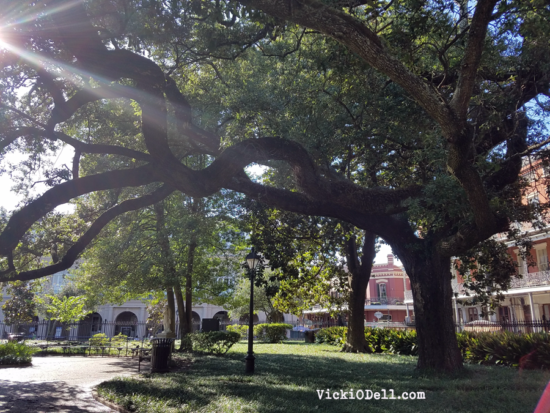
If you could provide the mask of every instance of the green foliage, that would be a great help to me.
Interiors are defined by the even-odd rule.
[[[540,333],[518,334],[510,332],[486,333],[462,332],[457,335],[459,347],[466,362],[487,365],[503,365],[524,368],[539,368],[550,369],[550,336],[545,333]]]
[[[90,347],[102,347],[106,346],[109,341],[109,340],[105,333],[100,333],[96,334],[91,338],[89,340]]]
[[[361,412],[394,413],[501,413],[533,412],[540,396],[548,382],[549,372],[535,370],[523,371],[519,374],[515,369],[492,366],[467,365],[461,374],[427,374],[414,371],[416,358],[407,356],[347,353],[327,344],[313,345],[303,343],[258,345],[254,348],[257,364],[257,374],[245,376],[242,360],[247,350],[247,343],[241,342],[233,346],[224,358],[173,354],[185,364],[193,364],[192,369],[165,375],[136,375],[114,378],[98,385],[99,395],[131,411],[142,413],[181,413],[185,412],[218,413],[252,412],[273,413],[287,412],[298,413],[357,413]],[[319,400],[316,390],[336,387],[335,383],[342,383],[341,389],[367,389],[394,388],[396,397],[405,391],[425,391],[426,400],[407,402],[400,400],[348,400],[341,401]],[[297,393],[288,389],[299,389]]]
[[[33,285],[19,281],[8,284],[6,291],[11,297],[6,301],[2,307],[2,309],[4,316],[4,322],[8,324],[22,324],[31,322],[36,313],[35,293],[32,291]]]
[[[241,337],[239,333],[233,332],[223,332],[219,331],[217,332],[209,332],[189,334],[193,344],[193,351],[206,353],[210,354],[221,355],[225,354],[234,344],[240,341]]]
[[[417,342],[417,335],[415,330],[407,330],[409,331],[374,328],[367,327],[365,330],[365,336],[367,343],[374,353],[385,353],[407,355],[418,355]]]
[[[251,241],[264,255],[273,271],[263,280],[275,308],[288,313],[298,314],[314,305],[319,305],[339,311],[347,299],[348,273],[345,269],[345,261],[341,258],[346,256],[345,241],[355,233],[350,226],[333,219],[313,216],[311,217],[283,211],[269,207],[259,202],[246,200],[244,204],[249,213],[243,218],[252,229]],[[270,173],[263,177],[264,183],[270,182],[275,178]]]
[[[180,351],[187,352],[192,352],[193,348],[193,344],[192,337],[193,334],[189,333],[190,334],[184,334],[181,340],[180,349]]]
[[[4,344],[0,344],[0,365],[19,364],[23,364],[32,362],[32,354],[37,350],[22,343],[9,342]]]
[[[286,330],[292,328],[292,325],[283,323],[272,323],[268,324],[259,324],[254,327],[254,335],[260,340],[266,342],[273,343],[277,343],[282,341],[286,339]]]
[[[247,325],[242,325],[236,324],[234,325],[229,325],[226,327],[227,331],[231,332],[235,332],[240,334],[242,339],[245,339],[247,336],[249,326]]]
[[[272,275],[271,270],[266,270],[262,273],[256,274],[255,283],[253,305],[255,314],[260,311],[265,313],[268,320],[275,322],[280,315],[280,313],[273,303],[273,300],[269,293],[269,291],[273,284],[268,280]],[[241,277],[238,281],[231,294],[224,306],[228,311],[228,316],[232,319],[239,319],[240,317],[249,315],[250,293],[250,279],[247,277]]]
[[[417,336],[415,330],[408,330],[408,331],[366,327],[364,332],[366,341],[373,353],[384,353],[406,355],[417,355],[418,351],[417,346]],[[347,327],[329,327],[318,331],[316,335],[316,342],[342,346],[346,341]]]
[[[127,336],[122,334],[123,333],[119,333],[119,334],[111,338],[111,346],[114,347],[121,347],[125,345],[126,345],[128,338]]]
[[[86,297],[82,296],[63,296],[62,298],[52,295],[47,295],[39,300],[50,299],[49,303],[44,302],[48,314],[50,319],[58,321],[62,323],[70,323],[80,321],[93,311],[84,309],[86,305]]]
[[[334,345],[343,345],[346,340],[347,331],[347,327],[338,327],[330,327],[321,329],[315,333],[315,337],[316,343],[324,343]]]
[[[235,257],[241,258],[236,251],[242,238],[232,219],[230,197],[224,200],[220,194],[207,199],[195,199],[177,192],[158,204],[138,211],[132,211],[115,219],[102,230],[93,247],[87,251],[77,281],[96,301],[121,303],[129,299],[147,297],[179,284],[184,285],[187,277],[191,277],[194,300],[223,305],[233,284],[230,275],[237,272],[239,264]],[[106,193],[88,199],[78,205],[80,214],[89,209],[100,208],[112,201],[113,194]],[[132,198],[143,193],[126,191],[119,196]],[[155,318],[155,324],[162,320],[162,304],[157,304],[159,317]]]
[[[503,292],[510,288],[512,279],[517,273],[518,264],[512,260],[507,250],[508,244],[493,239],[489,239],[481,243],[475,248],[457,257],[454,263],[454,268],[464,281],[464,286],[466,289],[466,295],[470,295],[474,296],[477,303],[481,304],[482,308],[489,306],[492,310],[499,306],[500,302],[504,300],[504,296]],[[531,246],[526,249],[522,248],[522,255],[532,247]],[[527,259],[526,254],[522,258]]]
[[[456,334],[458,342],[464,360],[469,363],[489,365],[501,365],[525,368],[550,368],[550,336],[545,333],[539,333],[519,334],[511,332],[487,333],[464,332]],[[365,337],[368,345],[374,353],[382,353],[406,355],[418,355],[417,335],[415,330],[407,331],[366,327],[365,332]],[[319,330],[316,335],[316,342],[341,346],[346,340],[347,327],[330,327]]]

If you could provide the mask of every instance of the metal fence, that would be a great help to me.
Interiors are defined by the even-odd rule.
[[[456,328],[458,332],[464,331],[481,332],[501,332],[505,331],[522,334],[533,333],[542,333],[540,332],[549,333],[550,331],[550,321],[545,320],[523,321],[513,321],[505,320],[499,321],[477,320],[472,322],[457,324]]]
[[[37,321],[39,322],[11,324],[0,323],[0,339],[7,339],[10,334],[22,335],[24,339],[51,340],[63,340],[80,341],[87,340],[96,334],[103,333],[108,337],[112,337],[121,334],[135,340],[139,340],[157,335],[158,333],[162,332],[162,325],[142,322],[108,322],[94,323],[90,322],[60,323],[56,321],[49,320]],[[197,331],[201,328],[200,323],[193,323],[193,331]],[[176,325],[177,338],[179,338],[179,322]]]
[[[140,341],[157,335],[164,330],[162,325],[140,322],[105,322],[99,323],[83,322],[63,324],[55,321],[45,320],[26,324],[9,325],[0,322],[0,339],[7,339],[10,334],[16,334],[25,339],[30,339],[52,341],[87,341],[96,334],[103,333],[109,338],[121,334],[127,336],[130,341]],[[457,325],[457,331],[485,331],[494,329],[520,332],[549,331],[550,323],[541,321],[533,323],[505,323],[501,326],[473,325],[469,324]],[[342,320],[323,320],[307,320],[303,323],[298,322],[289,323],[292,327],[287,333],[287,340],[303,340],[305,330],[346,326],[346,322]],[[404,329],[412,328],[401,323],[383,322],[385,323],[369,323],[368,326],[373,327],[395,329]],[[219,326],[221,331],[226,331],[229,325],[237,325],[248,326],[248,322],[223,320]],[[193,331],[199,331],[202,327],[202,323],[196,321],[193,325]],[[179,321],[176,325],[176,338],[180,340]],[[260,323],[255,321],[254,326]]]

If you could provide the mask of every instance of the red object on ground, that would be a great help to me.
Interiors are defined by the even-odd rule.
[[[544,391],[540,399],[534,412],[535,413],[550,413],[550,382],[549,382]]]

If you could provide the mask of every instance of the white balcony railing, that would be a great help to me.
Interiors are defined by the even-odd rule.
[[[404,297],[370,297],[372,298],[367,298],[365,301],[365,306],[389,305],[404,305]]]
[[[513,277],[511,283],[510,289],[516,289],[537,287],[550,286],[550,271],[542,271],[538,272],[524,274],[521,278],[517,277]],[[458,283],[460,284],[453,285],[453,291],[458,293],[460,295],[465,295],[467,290],[462,283]],[[472,295],[472,292],[469,293]]]

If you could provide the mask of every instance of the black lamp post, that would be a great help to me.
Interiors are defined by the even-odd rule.
[[[245,364],[246,362],[245,371],[248,374],[253,374],[255,366],[255,358],[253,354],[253,298],[254,280],[256,268],[260,261],[260,256],[255,253],[254,248],[252,248],[250,253],[246,257],[247,264],[250,271],[250,302],[249,321],[248,344],[248,354],[245,358]]]

